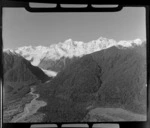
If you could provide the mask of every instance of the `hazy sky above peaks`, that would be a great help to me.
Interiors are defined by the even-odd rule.
[[[146,23],[145,18],[146,20],[145,7],[124,7],[121,11],[117,12],[109,12],[101,13],[103,12],[95,13],[39,13],[31,13],[27,11],[23,8],[3,8],[3,17],[2,30],[3,42],[4,48],[14,48],[31,45],[34,46],[42,45],[45,46],[49,46],[52,44],[62,42],[70,38],[76,41],[82,41],[86,42],[97,39],[102,36],[111,39],[118,41],[123,40],[132,40],[138,38],[143,39],[141,40],[146,40]]]

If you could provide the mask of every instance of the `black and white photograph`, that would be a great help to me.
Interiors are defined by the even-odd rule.
[[[88,122],[142,122],[147,121],[147,60],[146,47],[147,43],[146,36],[146,11],[145,7],[123,7],[120,11],[114,12],[69,12],[63,13],[59,12],[53,13],[37,13],[29,12],[24,8],[4,8],[3,9],[2,24],[3,52],[3,88],[2,92],[3,96],[3,123],[56,123],[79,122],[83,123]],[[95,125],[94,128],[105,127],[102,125]],[[118,128],[118,125],[114,125],[114,128]]]

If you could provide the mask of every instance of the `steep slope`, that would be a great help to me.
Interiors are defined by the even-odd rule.
[[[107,50],[103,50],[103,51],[92,54],[93,59],[98,63],[102,70],[102,74],[101,78],[103,82],[102,87],[98,91],[99,103],[102,104],[99,102],[106,103],[107,105],[111,104],[110,105],[114,104],[123,105],[128,108],[133,110],[135,111],[139,108],[136,106],[135,108],[134,103],[136,103],[136,105],[141,105],[141,104],[145,105],[146,108],[146,94],[145,92],[145,97],[143,97],[145,100],[144,102],[141,102],[141,92],[143,89],[146,90],[146,54],[146,50],[145,45],[142,46],[136,46],[133,48],[123,49],[119,49],[115,47],[112,47]]]
[[[19,55],[11,53],[7,54],[9,53],[4,53],[4,80],[14,82],[20,81],[23,82],[29,81],[32,80],[30,81],[41,80],[43,82],[47,80],[48,80],[48,78],[43,72],[40,68],[36,67],[31,65],[30,62],[25,59]]]
[[[94,107],[118,107],[129,110],[133,112],[140,113],[146,113],[146,68],[146,53],[145,44],[143,45],[126,48],[118,46],[118,47],[113,46],[107,49],[103,50],[84,56],[76,61],[72,63],[66,68],[59,73],[50,83],[45,85],[43,90],[39,90],[39,93],[41,93],[43,99],[47,100],[48,105],[40,111],[47,113],[48,117],[48,121],[72,121],[76,119],[75,121],[82,121],[78,119],[83,118],[88,110],[86,109],[90,104]],[[68,104],[73,107],[71,109],[65,105]],[[44,89],[44,95],[42,92]],[[71,115],[73,111],[74,115]]]
[[[72,63],[79,59],[79,57],[68,58],[67,56],[67,58],[63,57],[59,58],[61,59],[55,60],[49,59],[45,59],[41,60],[38,66],[39,67],[43,69],[50,70],[57,72],[59,72],[66,68]]]
[[[30,89],[29,86],[30,84],[44,82],[50,79],[47,75],[45,75],[41,69],[30,64],[30,62],[25,59],[21,56],[17,54],[10,51],[8,51],[3,53],[3,67],[4,73],[3,71],[4,79],[4,85],[3,83],[5,93],[6,99],[14,99],[18,97],[20,97],[27,93]]]
[[[70,90],[76,89],[76,93],[92,93],[96,91],[96,93],[99,88],[101,89],[97,92],[103,96],[100,98],[103,99],[102,97],[109,96],[108,100],[109,99],[113,98],[113,94],[119,96],[119,97],[114,97],[115,101],[118,102],[116,99],[120,97],[121,99],[124,98],[123,102],[129,101],[130,104],[130,100],[134,100],[135,98],[128,98],[129,95],[135,96],[140,93],[139,90],[141,90],[146,83],[146,52],[144,55],[145,47],[143,46],[140,47],[131,48],[125,49],[119,49],[116,47],[112,47],[106,50],[103,50],[99,52],[94,53],[90,55],[87,55],[73,63],[60,73],[53,81],[58,87],[55,92],[59,94],[59,90],[63,90],[64,91],[60,91],[64,93],[66,91],[70,93],[72,92]],[[121,96],[125,91],[125,95]],[[109,100],[111,101],[115,103],[113,100]]]

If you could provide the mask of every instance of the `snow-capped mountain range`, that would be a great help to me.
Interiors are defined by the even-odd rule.
[[[112,46],[115,46],[121,48],[132,47],[135,45],[141,45],[142,43],[143,42],[139,39],[132,40],[128,41],[121,41],[117,42],[114,40],[101,37],[96,40],[95,40],[85,43],[81,41],[74,41],[71,39],[69,39],[63,42],[64,43],[59,42],[58,44],[53,44],[48,47],[42,46],[35,46],[37,47],[29,46],[20,47],[18,48],[13,50],[11,49],[10,48],[9,51],[17,53],[24,57],[26,59],[31,61],[32,65],[37,66],[38,66],[40,62],[42,59],[46,60],[46,59],[50,60],[54,60],[54,61],[59,59],[62,57],[66,57],[70,58],[75,57],[81,57],[84,55],[88,54],[108,48]],[[6,49],[3,51],[7,51],[8,49]],[[119,47],[120,46],[122,47]]]

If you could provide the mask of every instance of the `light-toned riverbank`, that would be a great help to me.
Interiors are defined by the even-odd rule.
[[[9,122],[30,122],[32,120],[33,123],[33,119],[35,123],[37,119],[38,122],[40,117],[40,119],[45,115],[40,113],[37,115],[37,113],[36,113],[38,109],[42,107],[47,105],[47,104],[46,102],[37,100],[37,97],[38,99],[40,95],[38,94],[36,94],[34,93],[35,89],[34,87],[31,87],[31,92],[29,93],[33,96],[33,100],[29,103],[25,105],[24,111],[20,113],[13,117],[13,119]]]
[[[147,117],[146,119],[146,115],[138,114],[132,112],[127,110],[125,110],[121,108],[95,108],[91,110],[90,111],[87,115],[83,121],[97,122],[110,121],[146,121]]]

